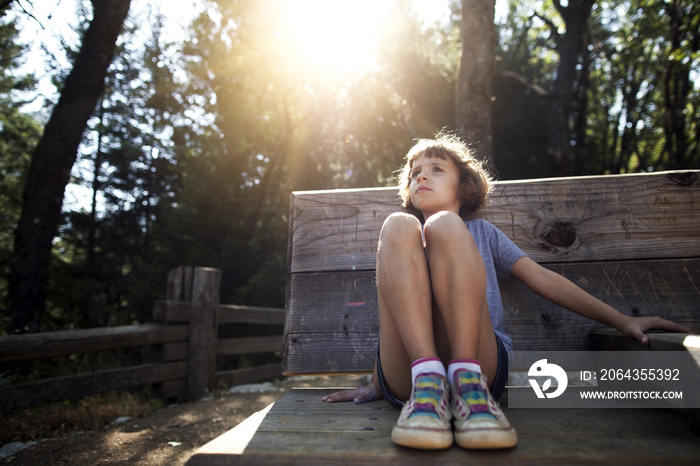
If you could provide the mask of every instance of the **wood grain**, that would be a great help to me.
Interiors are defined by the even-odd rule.
[[[700,201],[699,170],[690,171],[499,182],[495,185],[489,205],[478,213],[478,217],[488,220],[504,232],[533,259],[540,263],[659,258],[693,257],[700,249],[700,217],[696,207]],[[291,273],[336,270],[374,270],[378,236],[382,223],[389,214],[400,210],[397,188],[374,188],[376,189],[297,192],[292,195],[289,264]]]
[[[269,325],[282,325],[284,322],[284,309],[236,305],[220,304],[218,308],[217,319],[218,324],[247,323],[251,323]],[[171,323],[189,323],[191,319],[191,313],[192,303],[179,301],[156,301],[154,305],[153,318],[156,321]]]
[[[214,375],[216,368],[217,322],[217,315],[219,304],[219,293],[221,273],[219,269],[207,268],[197,268],[194,274],[192,296],[192,308],[190,326],[190,337],[188,349],[187,393],[189,402],[202,398],[206,391],[214,388]]]
[[[14,385],[0,388],[0,411],[5,412],[57,401],[77,398],[107,391],[123,389],[178,379],[184,379],[187,373],[187,361],[181,361],[128,367],[119,369],[81,374],[76,375]]]
[[[288,361],[284,373],[364,372],[372,369],[378,334],[377,304],[374,271],[355,271],[300,274],[291,275],[289,284],[294,291],[289,297],[285,330],[284,355]],[[657,260],[596,262],[550,264],[546,266],[571,280],[595,296],[626,314],[633,316],[657,315],[687,325],[696,333],[700,333],[700,290],[696,284],[700,275],[700,259]],[[549,350],[568,351],[590,349],[589,331],[599,324],[562,308],[538,296],[516,279],[505,279],[500,282],[504,307],[504,325],[506,333],[513,339],[514,348],[522,351]]]
[[[264,365],[250,368],[225,371],[220,371],[215,374],[216,386],[224,385],[229,386],[252,383],[280,377],[282,374],[282,365],[279,363],[272,363]]]
[[[278,335],[273,336],[251,337],[244,338],[217,339],[215,355],[239,355],[260,353],[277,352],[282,349],[282,338]]]
[[[356,405],[352,403],[323,404],[319,398],[332,391],[327,389],[294,389],[271,406],[198,450],[188,461],[187,466],[204,465],[243,464],[257,465],[277,464],[419,465],[430,464],[460,465],[465,464],[491,465],[514,464],[589,464],[593,462],[604,464],[696,464],[700,454],[700,442],[685,426],[681,416],[671,411],[619,409],[613,410],[587,410],[503,409],[518,433],[520,439],[516,448],[502,451],[470,451],[454,447],[441,451],[424,451],[401,448],[391,443],[390,434],[399,412],[382,401]]]
[[[0,362],[24,361],[43,358],[139,346],[155,345],[169,342],[186,341],[189,337],[189,326],[168,326],[161,324],[146,324],[140,325],[63,331],[16,335],[7,335],[0,337]]]

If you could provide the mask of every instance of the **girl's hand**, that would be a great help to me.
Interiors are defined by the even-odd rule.
[[[649,340],[645,333],[649,330],[655,329],[676,332],[690,333],[692,330],[680,324],[662,318],[657,316],[651,317],[629,317],[618,330],[626,336],[637,339],[644,345],[649,345]]]
[[[373,383],[370,383],[364,386],[353,389],[343,390],[323,397],[322,401],[330,403],[352,401],[357,404],[363,403],[375,400],[381,399],[382,397],[381,393]]]

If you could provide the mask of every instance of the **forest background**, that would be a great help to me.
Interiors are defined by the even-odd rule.
[[[39,76],[26,72],[30,46],[19,39],[22,26],[37,20],[30,12],[40,4],[55,7],[60,1],[3,0],[0,9],[0,334],[94,327],[149,322],[155,300],[163,299],[168,270],[179,265],[219,267],[222,271],[221,301],[236,304],[284,307],[289,194],[294,190],[392,186],[404,155],[416,138],[429,138],[442,128],[459,132],[487,160],[500,180],[555,176],[624,173],[700,167],[700,30],[700,5],[693,0],[510,0],[480,39],[488,45],[486,65],[474,60],[465,64],[463,51],[471,50],[469,19],[480,19],[477,13],[463,16],[461,11],[487,5],[493,18],[493,0],[436,1],[451,12],[438,22],[427,22],[410,1],[201,0],[184,34],[172,34],[154,2],[132,0],[129,15],[116,32],[115,51],[89,112],[71,168],[67,192],[82,192],[81,202],[64,202],[63,194],[41,197],[41,187],[27,182],[43,138],[48,140],[50,116],[56,113],[87,39],[57,44],[69,63],[55,56],[48,71],[58,91],[36,109]],[[58,225],[48,228],[50,250],[46,291],[35,314],[21,314],[12,295],[14,267],[22,263],[30,276],[32,262],[17,260],[17,242],[29,243],[19,227],[31,193],[43,204],[58,204]],[[466,99],[467,106],[480,112],[473,121],[489,123],[484,131],[465,127],[460,82],[470,62],[488,73],[485,104]],[[86,39],[98,17],[97,4],[117,4],[118,0],[90,1],[77,1],[76,36]]]

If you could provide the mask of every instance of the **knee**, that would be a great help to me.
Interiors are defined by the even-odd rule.
[[[407,237],[415,235],[417,232],[419,235],[422,227],[419,220],[414,216],[410,214],[400,212],[398,213],[394,213],[387,217],[383,224],[380,235],[380,240],[387,241],[385,240],[394,239],[401,240]]]
[[[455,213],[448,211],[442,211],[430,216],[425,223],[425,233],[426,241],[446,239],[456,239],[463,236],[471,236],[463,219]]]

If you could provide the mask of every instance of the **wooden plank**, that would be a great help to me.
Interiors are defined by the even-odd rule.
[[[172,361],[187,360],[189,353],[189,341],[184,341],[182,342],[178,342],[165,344],[159,348],[160,354],[159,360],[166,362]]]
[[[295,274],[288,277],[288,300],[286,304],[286,333],[306,333],[311,331],[326,332],[378,332],[376,282],[374,271],[353,271],[349,272],[339,272]]]
[[[700,276],[700,259],[610,262],[571,264],[552,264],[545,266],[568,278],[600,299],[630,315],[659,315],[691,325],[700,323],[700,291],[694,283],[694,277]],[[363,271],[359,272],[345,272],[298,274],[291,275],[289,284],[292,290],[287,303],[287,333],[328,332],[378,332],[376,291],[373,272]],[[513,326],[529,322],[557,327],[559,315],[547,315],[559,308],[540,298],[516,279],[501,280],[500,285],[506,309],[505,324]],[[562,315],[573,315],[562,309]]]
[[[397,188],[376,188],[361,190],[346,190],[311,192],[297,192],[292,194],[290,226],[289,273],[325,270],[363,270],[374,269],[377,242],[380,229],[385,218],[393,212],[400,210]]]
[[[700,200],[699,170],[645,174],[617,175],[500,182],[496,184],[488,206],[477,214],[498,227],[535,260],[541,263],[654,258],[680,258],[696,256],[700,246],[700,218],[695,210]],[[332,270],[374,270],[378,233],[384,220],[390,213],[401,210],[396,187],[375,189],[297,192],[292,195],[290,230],[289,271],[293,273]]]
[[[166,293],[166,299],[173,301],[182,301],[191,302],[193,270],[193,267],[180,266],[170,271],[168,275]]]
[[[0,411],[5,412],[57,401],[72,399],[104,392],[163,382],[185,377],[187,373],[187,363],[183,361],[170,363],[150,364],[105,371],[95,372],[26,383],[4,387],[0,387]]]
[[[593,343],[593,349],[597,351],[687,351],[695,356],[697,355],[696,359],[700,365],[700,335],[696,334],[675,333],[665,332],[651,332],[647,333],[649,340],[649,345],[643,345],[635,339],[631,339],[624,337],[618,330],[607,328],[600,328],[591,330],[589,336]]]
[[[206,391],[212,389],[214,385],[214,376],[216,364],[217,317],[221,271],[213,268],[196,268],[194,275],[192,298],[192,308],[190,330],[187,383],[188,383],[188,400],[193,401],[202,397]]]
[[[218,324],[245,323],[259,324],[266,325],[284,325],[284,309],[278,308],[272,308],[248,306],[230,305],[222,305],[219,306],[218,320]]]
[[[249,464],[253,465],[284,464],[420,465],[437,463],[447,465],[476,464],[480,465],[525,464],[584,464],[592,462],[610,464],[696,464],[700,454],[700,442],[684,425],[678,413],[656,410],[574,410],[504,409],[519,436],[519,443],[514,449],[499,451],[467,451],[454,446],[444,451],[422,451],[398,447],[391,442],[390,434],[399,412],[382,401],[356,405],[349,403],[326,404],[319,399],[332,389],[294,389],[271,406],[196,451],[186,464],[190,466],[202,465]]]
[[[687,325],[695,332],[700,332],[700,291],[694,283],[694,277],[700,276],[700,259],[678,259],[568,264],[549,264],[548,268],[566,277],[597,298],[630,316],[647,316],[656,315]],[[501,281],[502,295],[505,309],[504,324],[507,332],[513,339],[514,348],[521,350],[583,350],[590,349],[588,334],[590,329],[602,325],[572,313],[534,294],[517,279]]]
[[[374,273],[369,271],[293,274],[289,279],[290,292],[288,298],[284,345],[287,362],[284,373],[307,373],[368,371],[373,363],[373,354],[361,348],[363,344],[376,345],[378,330],[376,291]],[[700,332],[700,291],[695,283],[700,275],[700,259],[662,260],[550,264],[546,266],[568,278],[598,298],[629,315],[641,316],[658,315],[687,325],[696,332]],[[506,332],[513,340],[514,348],[521,350],[590,350],[589,330],[599,324],[564,309],[538,296],[516,279],[507,279],[500,282],[505,310],[504,321]]]
[[[218,310],[217,318],[218,324],[245,323],[250,323],[268,325],[284,325],[284,309],[220,304]],[[192,303],[177,301],[169,301],[157,301],[154,305],[154,320],[170,323],[190,323]]]
[[[281,351],[282,347],[282,338],[279,334],[274,336],[252,337],[244,338],[218,339],[216,345],[216,355],[237,355],[274,352]]]
[[[621,333],[616,330],[608,328],[593,329],[588,336],[591,340],[593,349],[599,351],[687,351],[696,365],[696,369],[700,372],[700,335],[696,334],[675,333],[665,332],[648,332],[649,345],[643,345],[636,340],[624,337]],[[698,421],[697,423],[700,427],[700,410],[695,409],[694,416]]]
[[[157,301],[154,303],[153,318],[154,320],[166,323],[189,323],[191,318],[191,313],[192,303],[188,302],[168,300],[163,301]]]
[[[362,372],[368,373],[372,371],[378,342],[378,333],[314,333],[306,334],[301,333],[285,335],[283,358],[283,375]]]
[[[184,270],[183,277],[183,286],[181,300],[187,302],[194,302],[195,283],[194,282],[196,279],[196,269],[192,267],[182,266],[180,267]]]
[[[126,326],[75,330],[16,335],[0,336],[0,362],[11,362],[98,351],[123,348],[154,345],[177,341],[187,340],[189,336],[189,326],[154,324],[144,324],[146,325]]]
[[[248,444],[255,434],[260,425],[274,405],[274,403],[269,405],[264,409],[252,415],[246,419],[235,428],[225,434],[218,437],[201,448],[196,451],[194,456],[188,460],[187,465],[219,465],[230,464],[240,459]],[[230,457],[235,455],[235,459]]]
[[[592,330],[589,335],[594,349],[600,351],[687,351],[692,359],[689,363],[690,366],[694,360],[696,371],[700,371],[700,335],[696,334],[670,333],[666,332],[648,332],[649,345],[643,345],[637,340],[626,338],[617,330],[606,328]],[[686,417],[688,423],[696,432],[700,432],[700,408],[682,410]]]
[[[227,386],[231,386],[250,383],[259,382],[282,376],[282,363],[272,363],[251,368],[226,371],[220,371],[215,374],[216,386],[223,384]]]

